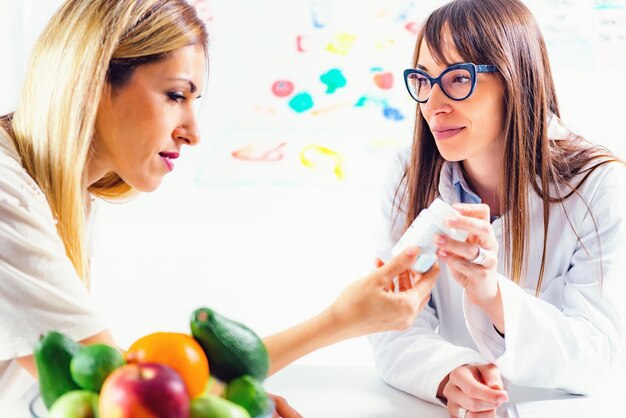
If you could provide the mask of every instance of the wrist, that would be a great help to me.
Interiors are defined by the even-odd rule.
[[[447,399],[443,393],[446,386],[449,380],[449,375],[448,373],[440,383],[437,392],[437,398],[439,399],[445,404],[447,403]]]
[[[346,315],[339,312],[331,306],[331,307],[323,311],[315,317],[316,327],[319,331],[318,335],[323,335],[328,345],[333,344],[347,338],[351,331],[350,322]]]
[[[499,285],[496,278],[486,286],[482,285],[480,289],[476,289],[471,286],[466,286],[466,293],[471,302],[483,311],[487,312],[497,303],[499,303],[500,296]]]
[[[336,342],[361,335],[363,333],[358,329],[362,321],[365,316],[356,312],[355,307],[358,307],[358,304],[350,300],[346,302],[345,298],[340,298],[319,315],[319,321],[323,322],[327,328],[326,332],[334,338]]]
[[[499,285],[497,285],[495,295],[491,297],[474,301],[472,301],[477,307],[483,311],[495,327],[499,334],[504,334],[504,315],[503,304]]]

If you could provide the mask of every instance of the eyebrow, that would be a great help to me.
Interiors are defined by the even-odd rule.
[[[173,77],[168,79],[171,80],[185,81],[189,83],[190,91],[191,93],[195,93],[197,89],[196,85],[190,80],[186,78],[178,77]]]
[[[416,64],[416,69],[422,70],[423,71],[428,72],[428,69],[424,66],[420,64]],[[447,66],[452,66],[458,64],[465,63],[465,61],[460,61],[453,63]]]

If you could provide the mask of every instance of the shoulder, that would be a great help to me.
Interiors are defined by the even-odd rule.
[[[624,223],[626,214],[626,164],[619,162],[608,162],[595,167],[593,164],[573,179],[571,187],[576,188],[576,192],[565,201],[564,209],[569,209],[580,222],[593,225],[600,219],[605,226],[611,225],[615,226]]]
[[[398,150],[393,154],[388,163],[385,175],[385,191],[387,192],[392,189],[394,192],[398,188],[410,161],[411,155],[411,146],[407,147],[404,147]]]
[[[382,218],[386,225],[384,229],[387,234],[391,228],[393,235],[402,230],[403,222],[398,222],[397,219],[402,219],[404,214],[406,214],[406,199],[405,201],[406,181],[404,175],[410,161],[411,153],[411,147],[405,147],[396,151],[389,159],[384,177],[383,185],[380,196],[380,207],[383,218]]]
[[[35,181],[26,171],[12,141],[3,130],[0,130],[0,214],[0,234],[6,237],[9,230],[20,233],[23,239],[33,239],[34,234],[56,235],[56,225],[51,209],[45,196]]]
[[[595,167],[593,165],[586,169],[590,171],[583,171],[578,177],[582,180],[588,173],[588,176],[580,188],[581,194],[588,200],[596,200],[608,198],[612,200],[626,201],[626,197],[623,192],[626,192],[626,164],[620,161],[614,161],[605,163]]]
[[[393,156],[391,163],[399,168],[406,169],[409,163],[411,156],[412,148],[411,146],[407,146],[401,148],[397,150]]]
[[[49,208],[48,203],[43,193],[35,181],[28,173],[23,166],[21,159],[11,139],[5,131],[0,128],[0,203],[9,204],[37,208],[44,211]]]
[[[394,153],[389,160],[385,171],[382,192],[382,203],[384,207],[388,207],[390,208],[396,206],[400,203],[398,200],[404,193],[404,189],[406,188],[406,179],[404,178],[411,156],[411,147],[403,147]]]

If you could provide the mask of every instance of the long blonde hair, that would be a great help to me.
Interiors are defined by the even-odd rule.
[[[110,199],[124,198],[135,193],[116,173],[110,173],[93,185],[87,185],[86,166],[89,161],[99,101],[106,82],[117,88],[129,79],[137,65],[165,58],[170,52],[189,45],[202,45],[207,53],[207,31],[194,9],[184,0],[68,0],[56,12],[35,45],[27,71],[18,106],[13,114],[6,115],[0,120],[14,141],[25,168],[38,184],[45,195],[57,222],[57,229],[68,255],[81,279],[88,285],[88,264],[85,249],[85,220],[88,202],[88,192]]]
[[[561,204],[578,190],[593,171],[603,164],[620,160],[604,148],[594,145],[575,135],[565,141],[552,141],[548,136],[548,122],[553,115],[559,117],[560,113],[545,43],[535,20],[528,8],[518,0],[455,0],[434,11],[419,31],[413,59],[414,68],[417,63],[420,45],[424,39],[437,62],[449,64],[446,60],[446,47],[442,41],[444,31],[449,28],[457,51],[464,60],[478,64],[497,65],[505,86],[504,99],[506,109],[505,124],[506,140],[504,153],[503,180],[500,188],[499,201],[504,217],[505,266],[512,280],[519,284],[524,274],[524,267],[527,254],[527,226],[530,220],[528,194],[531,189],[539,195],[543,202],[544,227],[543,248],[540,271],[537,281],[536,294],[540,292],[546,259],[546,243],[551,204]],[[399,186],[406,185],[405,194],[399,200],[406,199],[407,209],[405,225],[409,225],[421,210],[436,198],[440,173],[444,160],[436,146],[434,138],[418,108],[416,119],[411,159]],[[556,186],[557,196],[550,195],[551,186]]]

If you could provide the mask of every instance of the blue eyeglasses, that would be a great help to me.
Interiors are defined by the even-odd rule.
[[[460,63],[451,66],[444,70],[438,77],[434,78],[422,70],[414,69],[406,69],[404,72],[404,78],[407,89],[412,98],[420,103],[425,103],[429,100],[432,89],[435,83],[439,86],[446,96],[455,101],[461,101],[466,99],[471,96],[476,86],[477,73],[486,73],[497,72],[498,68],[494,65],[478,65],[471,63]]]

